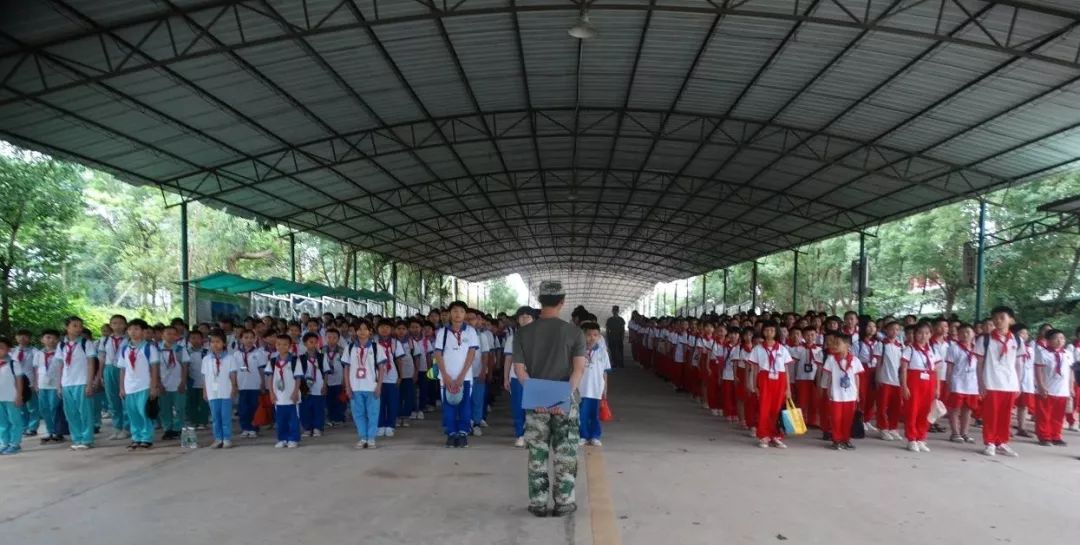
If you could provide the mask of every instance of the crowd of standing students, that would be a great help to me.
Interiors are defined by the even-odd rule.
[[[28,330],[18,330],[13,340],[0,338],[0,454],[19,454],[23,439],[38,436],[42,444],[70,441],[71,450],[90,450],[104,432],[106,441],[130,440],[127,450],[151,449],[157,441],[180,440],[183,428],[212,429],[212,448],[233,448],[233,417],[237,419],[241,438],[255,438],[272,423],[278,448],[297,448],[304,437],[315,439],[351,418],[356,428],[358,449],[374,449],[378,438],[391,438],[402,429],[440,409],[447,448],[466,448],[470,436],[482,436],[491,406],[502,390],[510,394],[516,447],[525,448],[525,411],[521,409],[522,387],[510,362],[514,329],[530,324],[538,312],[525,306],[513,316],[490,317],[457,301],[444,308],[407,319],[327,314],[290,321],[271,317],[201,323],[190,329],[179,317],[166,326],[114,315],[96,338],[78,316],[67,319],[62,330],[45,329],[36,337]],[[595,357],[600,374],[587,380],[585,398],[599,398],[607,390],[603,374],[610,366],[605,354]],[[598,420],[582,416],[582,436],[598,445],[600,436]],[[596,324],[590,324],[590,358],[603,343]],[[260,409],[273,415],[271,422],[258,422]],[[103,431],[103,414],[108,415],[110,430]],[[594,415],[593,404],[586,404],[585,414]]]
[[[787,448],[778,417],[788,402],[800,409],[808,426],[819,428],[830,449],[853,451],[852,432],[857,429],[886,441],[903,441],[910,452],[929,452],[928,433],[950,431],[949,440],[956,443],[975,443],[971,428],[981,426],[983,455],[1019,456],[1011,445],[1013,437],[1032,437],[1027,421],[1034,419],[1034,437],[1040,446],[1065,446],[1063,427],[1079,432],[1077,408],[1080,349],[1080,327],[1070,344],[1065,333],[1045,323],[1035,332],[1016,320],[1012,308],[995,307],[988,318],[972,325],[947,316],[921,320],[914,317],[873,319],[850,311],[841,318],[811,311],[802,316],[795,313],[708,315],[698,319],[645,317],[635,312],[628,327],[635,360],[699,402],[708,411],[748,430],[762,448]]]

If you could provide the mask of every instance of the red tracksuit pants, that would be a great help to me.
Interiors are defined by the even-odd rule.
[[[794,384],[795,389],[794,394],[795,402],[802,412],[807,426],[817,426],[818,424],[816,401],[816,392],[817,388],[813,380],[797,380]]]
[[[707,381],[705,390],[708,405],[711,410],[721,410],[722,406],[720,394],[720,381],[721,365],[717,362],[711,362],[708,367],[709,371],[707,376],[703,379]]]
[[[777,428],[776,424],[786,399],[787,383],[786,373],[777,373],[777,378],[770,378],[769,371],[762,371],[757,374],[758,405],[757,410],[758,417],[756,429],[757,439],[783,438],[783,432]]]
[[[981,409],[983,420],[983,437],[985,445],[998,445],[1007,444],[1010,439],[1012,408],[1019,393],[1005,391],[989,390],[984,397]]]
[[[729,417],[737,417],[736,393],[736,382],[733,380],[722,380],[720,386],[720,398],[721,410],[724,416]]]
[[[879,384],[877,390],[877,427],[882,430],[898,430],[902,407],[902,391],[901,387],[887,384]]]
[[[833,424],[832,438],[834,442],[845,442],[851,440],[851,434],[852,422],[854,418],[857,404],[855,401],[843,402],[830,401],[829,403],[831,420]]]
[[[1069,398],[1052,396],[1043,397],[1039,396],[1036,400],[1035,425],[1037,439],[1041,441],[1056,441],[1062,438],[1063,421],[1065,417],[1067,403]]]
[[[876,381],[872,368],[869,372],[865,372],[859,375],[858,385],[859,389],[859,403],[864,422],[875,422],[876,397],[874,394]]]
[[[928,418],[933,400],[934,375],[926,379],[921,378],[923,371],[909,370],[907,374],[907,385],[911,395],[904,403],[905,425],[905,436],[908,441],[926,441],[930,425]]]

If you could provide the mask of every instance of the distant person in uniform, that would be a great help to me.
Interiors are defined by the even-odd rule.
[[[568,515],[576,511],[575,486],[578,465],[577,454],[579,437],[578,388],[586,366],[585,337],[581,329],[559,318],[565,299],[565,293],[560,282],[545,281],[540,284],[538,298],[542,308],[538,320],[520,328],[515,334],[513,341],[513,358],[516,376],[526,389],[528,379],[539,379],[569,382],[572,394],[569,412],[564,412],[561,408],[528,410],[526,416],[525,439],[528,450],[528,474],[529,512],[539,517]],[[553,462],[555,479],[554,508],[549,511],[548,503],[551,487],[548,465],[549,457]]]
[[[610,355],[610,360],[613,367],[618,368],[623,367],[623,346],[626,328],[626,321],[619,315],[620,309],[618,306],[612,306],[612,315],[606,322],[606,337]]]

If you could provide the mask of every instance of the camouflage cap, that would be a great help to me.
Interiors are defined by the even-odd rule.
[[[551,280],[545,280],[540,283],[538,295],[542,296],[549,295],[557,296],[565,294],[562,284],[560,282]]]

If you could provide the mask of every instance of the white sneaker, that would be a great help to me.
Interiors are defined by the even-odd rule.
[[[477,437],[479,437],[483,435],[480,425],[479,427],[478,425],[473,427],[472,434]]]
[[[864,427],[865,431],[870,432],[878,431],[878,430],[874,424],[868,421],[864,423]]]
[[[1080,422],[1076,422],[1068,427],[1069,432],[1070,431],[1080,431]]]
[[[410,414],[408,418],[411,420],[417,420],[417,414],[415,411],[411,413]]]
[[[382,437],[386,436],[386,432],[387,428],[383,428],[381,427],[377,429],[376,436],[378,437]]]
[[[356,442],[355,448],[357,449],[361,449],[365,448],[366,444],[366,441],[361,441]]]
[[[394,428],[386,428],[385,431],[385,437],[394,437],[395,433],[395,432]]]
[[[769,440],[767,439],[761,439],[758,444],[759,449],[760,448],[768,448],[769,446]]]
[[[223,444],[223,442],[219,440],[216,440],[208,447],[212,449],[221,448]]]
[[[879,435],[880,435],[880,439],[886,441],[894,441],[895,439],[889,430],[882,430]]]
[[[399,423],[398,427],[407,428],[411,427],[411,425],[408,419],[402,419]]]
[[[322,434],[321,430],[315,429],[314,431],[313,429],[312,436],[315,437],[320,437],[323,435]]]
[[[926,444],[925,442],[920,442],[919,441],[918,446],[921,452],[929,453],[931,450]]]
[[[222,448],[225,449],[230,449],[234,446],[231,440],[224,440],[222,443]]]
[[[479,424],[479,426],[483,428],[487,428],[488,426],[488,422],[487,424],[486,420],[481,420]]]
[[[997,451],[1006,456],[1016,458],[1020,455],[1015,451],[1007,444],[1002,444],[997,446]]]
[[[375,449],[377,448],[376,443],[374,440],[371,440],[367,442],[367,448],[370,449]]]
[[[115,432],[106,438],[109,440],[118,440],[122,439],[120,432]]]
[[[982,454],[986,456],[992,457],[996,456],[996,452],[997,450],[995,445],[986,445],[984,451],[983,449]]]
[[[417,414],[416,419],[421,421],[424,420],[424,412],[422,411],[418,411]]]
[[[275,443],[274,448],[281,449],[281,448],[285,448],[288,444],[284,441],[277,441],[279,442]]]
[[[771,447],[772,446],[776,448],[785,449],[787,448],[787,446],[782,440],[778,438],[773,438]]]
[[[907,450],[911,452],[917,453],[921,451],[921,450],[917,441],[910,441],[907,446]]]
[[[716,409],[712,409],[710,412],[712,416],[717,417],[715,416],[720,416],[720,411]]]
[[[293,441],[289,441],[288,443],[287,441],[286,447],[290,449],[297,448],[299,447],[298,442]]]
[[[524,437],[517,437],[515,441],[514,446],[517,448],[524,448],[525,446],[525,442]]]
[[[582,446],[586,445],[587,441],[584,439],[579,439],[578,444],[579,447]]]
[[[894,440],[902,440],[904,439],[902,435],[897,430],[893,429],[895,430],[891,430],[891,434]]]
[[[598,447],[602,446],[601,440],[597,439],[593,439],[590,441],[590,445],[593,446]]]

